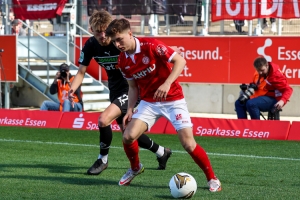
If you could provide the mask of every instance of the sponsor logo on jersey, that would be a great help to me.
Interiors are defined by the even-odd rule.
[[[149,57],[145,56],[142,58],[143,65],[144,64],[149,64],[150,60]]]
[[[175,115],[176,119],[177,120],[181,120],[182,119],[182,115],[181,114],[177,114]]]
[[[166,46],[165,46],[161,44],[159,44],[156,48],[157,53],[160,55],[166,55],[168,50],[167,50]]]
[[[136,73],[137,74],[133,74],[134,79],[137,79],[145,77],[146,75],[150,73],[156,69],[156,65],[154,64],[151,66],[150,66],[144,70],[141,71]]]
[[[117,63],[118,59],[118,56],[114,56],[116,57],[98,57],[98,62],[103,63],[101,64],[110,63]]]
[[[130,66],[126,66],[125,68],[126,70],[130,68]]]

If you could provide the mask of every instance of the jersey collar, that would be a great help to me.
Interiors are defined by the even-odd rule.
[[[130,57],[130,56],[141,52],[140,45],[140,41],[135,37],[134,37],[136,45],[136,49],[134,54],[127,54],[127,52],[125,52],[126,58]]]

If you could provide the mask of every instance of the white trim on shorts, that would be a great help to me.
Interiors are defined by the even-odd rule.
[[[141,100],[132,117],[132,118],[136,118],[141,120],[147,124],[148,126],[148,132],[151,128],[159,118],[163,116],[171,122],[176,131],[180,130],[184,128],[189,128],[193,127],[190,116],[185,99],[181,99],[181,100],[170,101],[166,102],[146,102],[148,101]]]

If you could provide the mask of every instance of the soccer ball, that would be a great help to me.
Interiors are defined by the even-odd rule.
[[[174,198],[182,198],[186,199],[190,198],[195,194],[197,189],[197,185],[196,181],[193,176],[190,175],[190,174],[183,172],[181,172],[176,174],[170,179],[169,186],[171,194]]]

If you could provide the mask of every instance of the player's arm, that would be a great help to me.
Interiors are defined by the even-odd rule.
[[[134,79],[132,80],[127,80],[129,86],[128,97],[128,106],[126,115],[123,118],[123,129],[125,129],[127,124],[131,121],[134,109],[135,106],[138,99],[139,91],[138,87]]]
[[[69,100],[72,101],[74,97],[74,93],[79,87],[83,81],[87,67],[87,66],[82,65],[80,64],[78,71],[73,80],[71,84],[71,88],[69,92]]]
[[[157,90],[154,95],[153,99],[155,99],[159,101],[164,100],[166,100],[166,98],[172,83],[177,79],[182,72],[183,69],[186,64],[186,60],[181,56],[179,54],[175,53],[175,54],[171,61],[174,65],[170,74],[166,80]]]

